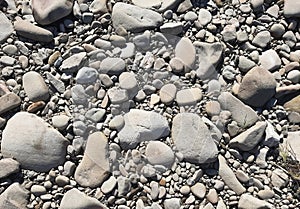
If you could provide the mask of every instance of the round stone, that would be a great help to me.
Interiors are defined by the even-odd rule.
[[[150,141],[146,148],[146,157],[148,161],[152,164],[157,165],[162,165],[168,168],[170,168],[174,162],[175,158],[174,154],[171,148],[167,145],[162,142],[158,141]]]

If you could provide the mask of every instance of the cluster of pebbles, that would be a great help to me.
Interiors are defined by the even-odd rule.
[[[0,165],[0,208],[85,209],[103,208],[132,209],[178,209],[182,208],[223,209],[300,208],[299,194],[295,178],[284,165],[289,157],[295,161],[300,160],[300,70],[300,1],[294,0],[135,0],[129,1],[105,0],[0,0],[0,65],[1,69],[0,92],[0,112],[1,142]]]

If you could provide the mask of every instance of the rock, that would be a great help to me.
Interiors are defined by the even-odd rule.
[[[264,208],[265,209],[270,209],[275,207],[271,204],[263,200],[256,198],[249,194],[242,194],[240,198],[238,204],[238,208],[241,209],[260,209]]]
[[[73,188],[65,193],[61,201],[60,208],[61,209],[90,209],[94,208],[101,209],[107,209],[107,207],[101,203],[95,198],[90,197],[85,194],[77,189],[75,188]],[[76,204],[74,204],[74,202],[76,199]]]
[[[129,100],[127,91],[124,89],[120,89],[116,87],[112,87],[114,88],[110,88],[107,92],[107,94],[112,104],[121,104],[128,101]]]
[[[126,196],[129,192],[131,188],[131,183],[129,179],[125,177],[121,176],[120,175],[117,179],[118,195],[119,197]]]
[[[0,114],[6,113],[7,112],[21,105],[21,100],[19,96],[13,93],[7,93],[0,97]]]
[[[160,89],[159,94],[161,102],[167,105],[169,105],[174,101],[177,91],[177,89],[175,85],[173,84],[167,84],[165,85]]]
[[[216,78],[217,72],[216,68],[221,60],[222,55],[223,51],[223,47],[221,43],[211,43],[213,44],[203,42],[199,42],[196,46],[199,51],[199,66],[196,72],[197,73],[197,77],[203,80],[211,80],[215,78]]]
[[[108,57],[110,58],[106,58],[101,62],[99,70],[100,74],[101,73],[112,75],[118,75],[122,73],[125,69],[125,61],[120,58],[112,58]]]
[[[199,11],[198,16],[198,20],[201,25],[204,26],[208,25],[211,21],[212,19],[212,15],[208,10],[201,8]]]
[[[49,81],[50,83],[58,92],[63,94],[65,91],[66,90],[64,82],[54,76],[50,73],[46,72],[46,77]]]
[[[220,103],[216,101],[208,101],[205,106],[205,109],[208,115],[210,116],[219,115],[219,114],[221,111]]]
[[[57,115],[52,117],[52,121],[53,127],[57,128],[59,130],[63,130],[67,127],[69,123],[70,117],[69,117],[66,115]]]
[[[234,138],[230,140],[229,145],[230,147],[239,149],[240,150],[245,151],[249,151],[253,149],[262,139],[263,135],[264,135],[265,131],[267,125],[266,122],[257,122],[256,124],[247,130],[243,132]]]
[[[61,134],[42,119],[33,114],[24,112],[19,112],[12,117],[8,122],[3,132],[3,135],[1,147],[1,153],[6,157],[13,157],[19,162],[24,169],[29,169],[40,172],[46,172],[55,167],[62,164],[65,160],[66,152],[66,148],[69,143]]]
[[[18,35],[22,36],[28,39],[41,42],[49,42],[53,41],[53,34],[49,31],[45,29],[35,25],[27,21],[20,19],[22,18],[17,17],[15,22],[14,23],[14,27]]]
[[[32,71],[24,74],[23,77],[22,82],[23,80],[23,85],[25,92],[31,101],[35,102],[40,101],[47,101],[49,98],[50,97],[48,88],[43,78],[39,73]]]
[[[295,154],[295,156],[298,161],[300,161],[300,147],[299,140],[300,132],[298,131],[294,132],[288,132],[288,136],[287,138],[282,145],[281,145],[283,149]]]
[[[218,101],[220,102],[222,110],[227,110],[231,112],[232,118],[232,119],[236,121],[240,127],[245,128],[252,126],[258,119],[258,117],[256,113],[253,109],[248,106],[244,104],[238,99],[228,92],[224,92],[218,97]]]
[[[183,31],[183,26],[181,22],[172,22],[168,23],[164,23],[161,27],[160,25],[160,31],[163,33],[174,35],[177,35],[182,33]]]
[[[153,10],[157,9],[159,11],[165,11],[169,9],[173,9],[182,1],[180,0],[150,0],[152,1],[144,0],[133,0],[132,3],[137,6],[144,8],[153,9]]]
[[[300,79],[300,71],[298,70],[293,70],[289,71],[286,78],[292,82],[294,84],[295,84],[299,83]]]
[[[107,4],[107,0],[92,0],[94,1],[90,4],[89,9],[92,13],[97,14],[104,14],[108,12]]]
[[[120,88],[127,90],[129,98],[131,99],[135,97],[137,94],[139,89],[138,88],[138,83],[136,77],[134,73],[127,72],[123,72],[119,77],[119,82]]]
[[[71,89],[71,93],[73,102],[78,105],[87,105],[88,101],[87,99],[88,95],[85,92],[84,86],[76,84],[78,85],[73,86]]]
[[[63,61],[61,67],[60,65],[60,69],[62,72],[66,72],[71,73],[76,72],[84,66],[86,61],[86,52],[82,52],[75,54],[69,57]]]
[[[13,32],[14,30],[13,26],[10,21],[2,11],[0,11],[0,43],[4,42]]]
[[[185,65],[182,61],[182,60],[176,57],[175,57],[171,59],[169,63],[170,66],[172,70],[172,72],[177,73],[182,73],[184,71]]]
[[[287,17],[300,17],[300,3],[299,1],[289,0],[285,0],[284,3],[284,7],[283,12],[284,10],[284,16]]]
[[[107,194],[113,191],[114,187],[115,188],[117,184],[117,179],[113,176],[110,177],[110,178],[103,183],[101,187],[101,191],[105,194]]]
[[[131,109],[130,112],[124,115],[125,125],[118,134],[118,137],[120,141],[122,148],[127,149],[136,147],[139,142],[146,141],[156,140],[169,135],[170,130],[169,128],[168,121],[163,116],[159,114],[154,112],[136,109]]]
[[[264,48],[270,43],[271,39],[271,35],[269,31],[262,31],[258,33],[254,38],[252,42],[252,44],[258,47]]]
[[[255,12],[262,11],[263,9],[264,0],[251,0],[250,2],[252,7]]]
[[[180,209],[181,205],[181,202],[179,198],[170,198],[172,199],[168,199],[164,200],[164,209]]]
[[[5,66],[13,66],[15,63],[16,61],[17,60],[12,57],[8,56],[3,55],[5,56],[1,56],[0,61],[1,64]]]
[[[217,203],[219,198],[216,190],[215,189],[211,189],[208,191],[208,195],[207,193],[206,198],[210,203],[215,204]]]
[[[88,67],[82,67],[78,72],[75,79],[78,84],[94,84],[97,79],[98,75],[98,73],[96,69]]]
[[[144,31],[148,29],[153,29],[159,26],[160,26],[163,21],[163,20],[162,16],[158,13],[154,11],[147,9],[140,8],[140,7],[124,3],[119,2],[114,5],[112,15],[112,22],[114,29],[123,28],[128,31],[135,32],[140,32]]]
[[[32,8],[33,15],[36,22],[42,25],[47,25],[53,23],[58,20],[68,15],[72,12],[73,4],[73,0],[54,0],[50,1],[44,0],[33,0],[31,4]]]
[[[280,39],[285,32],[285,28],[282,24],[278,23],[276,23],[272,25],[270,29],[270,32],[273,37],[277,39]]]
[[[236,26],[232,24],[230,25],[226,25],[221,33],[222,37],[223,35],[223,40],[226,42],[234,42],[237,38]]]
[[[105,109],[96,108],[92,108],[88,110],[85,115],[86,119],[87,119],[95,123],[100,122],[103,118],[106,112]]]
[[[263,106],[275,95],[277,83],[273,75],[268,71],[263,68],[259,67],[254,67],[245,75],[240,85],[237,96],[245,103],[248,105],[256,107],[261,107]]]
[[[194,46],[189,38],[184,37],[179,40],[180,41],[176,44],[175,51],[175,57],[181,60],[184,65],[185,65],[187,69],[193,69],[195,63],[196,55],[196,51]]]
[[[0,208],[11,209],[23,209],[27,208],[28,201],[29,197],[29,192],[25,189],[18,183],[12,183],[0,196]]]
[[[100,132],[96,132],[90,135],[89,135],[84,154],[83,158],[76,170],[74,176],[77,183],[82,186],[94,188],[102,184],[109,174],[110,170],[108,155],[108,140],[104,134]]]
[[[172,164],[173,165],[175,158],[174,154],[172,150],[169,146],[162,142],[158,141],[150,141],[146,148],[145,155],[146,153],[146,157],[149,162],[154,165],[162,165],[166,167],[167,168],[171,168]]]
[[[202,93],[201,89],[197,88],[192,88],[188,89],[185,89],[178,91],[176,95],[176,99],[175,99],[179,106],[196,105],[202,98]]]
[[[293,111],[299,113],[300,113],[300,108],[299,104],[300,100],[300,96],[297,96],[293,98],[285,103],[284,104],[284,108],[289,111]]]
[[[5,158],[0,160],[0,179],[4,178],[12,174],[19,172],[20,168],[20,166],[19,162],[18,162],[11,158]]]
[[[262,54],[259,58],[260,64],[261,62],[261,66],[265,69],[272,72],[273,71],[278,70],[281,66],[281,60],[276,51],[272,49],[269,49],[269,50],[262,52]]]
[[[286,187],[289,181],[289,176],[282,170],[278,168],[276,168],[276,169],[272,171],[271,180],[271,184],[275,187],[280,188],[278,189]]]
[[[249,59],[244,56],[239,56],[239,62],[238,66],[240,71],[245,73],[249,71],[251,69],[256,66],[256,63]]]
[[[206,188],[204,184],[197,182],[199,183],[197,183],[191,187],[191,191],[197,198],[202,199],[205,197],[206,192]]]
[[[31,193],[36,196],[40,196],[46,194],[47,192],[46,188],[43,186],[37,185],[33,185],[30,190]]]
[[[172,133],[172,137],[177,150],[182,153],[185,160],[189,162],[200,164],[214,162],[216,159],[218,153],[218,149],[211,136],[211,134],[208,128],[201,118],[197,114],[189,113],[180,113],[175,116],[173,120]]]
[[[234,173],[228,165],[224,157],[220,155],[219,156],[219,174],[220,176],[228,187],[233,190],[236,194],[240,195],[246,191],[246,188],[239,182]]]

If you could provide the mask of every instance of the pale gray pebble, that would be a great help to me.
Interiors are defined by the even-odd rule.
[[[14,64],[16,61],[16,59],[12,57],[8,56],[1,56],[0,61],[0,63],[6,66],[10,66],[14,65]]]
[[[199,10],[198,19],[199,23],[203,26],[205,26],[210,23],[212,19],[212,14],[207,10],[202,8]]]
[[[9,44],[9,45],[4,46],[3,49],[4,52],[9,55],[14,55],[18,52],[18,48],[14,45]]]
[[[278,23],[276,23],[272,25],[270,29],[270,32],[273,37],[278,39],[282,37],[282,36],[285,32],[285,28],[282,24]]]
[[[26,205],[27,207],[29,196],[29,191],[27,190],[22,186],[18,183],[13,183],[3,192],[1,193],[0,198],[0,207],[3,208],[9,208],[13,207],[18,208],[27,208]]]
[[[104,74],[106,73],[110,75],[118,75],[122,73],[125,69],[125,61],[120,58],[105,58],[101,63],[100,65],[99,72]]]
[[[193,194],[194,195],[200,199],[203,199],[205,197],[206,193],[206,188],[204,184],[201,183],[197,183],[191,187],[191,191]]]
[[[76,85],[71,88],[72,98],[75,104],[77,104],[86,105],[88,101],[87,98],[88,97],[83,86],[78,84]]]
[[[114,83],[110,77],[106,74],[100,74],[99,77],[100,79],[102,84],[106,87],[111,87]]]
[[[175,161],[175,157],[173,152],[171,148],[167,145],[162,142],[158,141],[150,141],[146,148],[145,155],[146,153],[146,157],[149,162],[154,165],[162,165],[166,167],[166,168],[170,168],[174,162]]]
[[[2,179],[9,176],[10,175],[19,172],[20,168],[20,163],[15,160],[11,158],[5,158],[0,160],[0,178]]]
[[[252,42],[252,44],[258,47],[264,48],[268,45],[271,40],[271,35],[269,31],[262,31],[258,33],[254,38]]]
[[[251,69],[256,65],[255,62],[254,62],[246,57],[244,56],[239,56],[239,62],[238,66],[240,70],[240,71],[245,73],[249,71]]]
[[[167,209],[180,209],[181,205],[181,203],[179,202],[181,202],[179,198],[170,198],[172,199],[168,199],[164,200],[164,208]]]
[[[33,185],[30,190],[30,192],[36,196],[38,196],[43,195],[47,193],[47,191],[45,187],[40,185]]]
[[[69,123],[70,117],[69,117],[66,115],[56,115],[52,117],[52,121],[53,127],[54,127],[60,130],[64,130],[68,125]]]
[[[238,203],[238,207],[241,209],[247,209],[251,208],[256,209],[263,208],[270,209],[275,207],[270,203],[267,202],[263,200],[261,200],[249,194],[242,194],[240,198]]]
[[[188,11],[184,16],[184,19],[187,21],[193,21],[197,20],[197,14],[196,13],[192,11]]]
[[[217,191],[214,189],[210,189],[207,194],[206,197],[207,200],[213,204],[216,204],[218,201],[219,197]]]
[[[113,191],[113,190],[117,184],[117,179],[113,176],[112,175],[109,179],[104,182],[103,183],[101,187],[101,191],[105,194],[107,194]]]
[[[291,82],[295,84],[299,83],[300,79],[300,71],[298,70],[291,70],[293,71],[289,71],[287,75],[287,79],[291,81]]]
[[[160,31],[163,33],[174,35],[177,35],[182,33],[183,31],[183,26],[181,22],[173,22],[175,23],[171,22],[173,23],[165,23],[161,26],[160,27]]]
[[[97,79],[97,77],[98,73],[96,69],[87,67],[84,67],[80,69],[77,73],[76,78],[75,78],[77,83],[80,84],[93,84]]]
[[[227,67],[226,65],[222,71],[222,76],[226,79],[230,81],[233,81],[238,73],[238,72],[234,67],[227,65]]]
[[[74,163],[70,161],[66,161],[64,164],[63,171],[63,175],[68,176],[69,176],[73,175],[76,167],[75,163]]]
[[[85,113],[85,117],[89,120],[90,120],[95,123],[100,122],[103,118],[106,113],[105,109],[96,108],[92,108],[90,109]]]

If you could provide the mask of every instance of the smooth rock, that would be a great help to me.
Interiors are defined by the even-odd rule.
[[[33,185],[30,189],[30,191],[33,195],[38,196],[39,196],[43,195],[47,193],[47,191],[45,187],[40,185]]]
[[[283,149],[287,149],[288,152],[294,153],[297,160],[300,161],[300,146],[299,142],[300,132],[298,131],[294,132],[288,132],[288,134],[287,138],[281,146],[283,146]]]
[[[206,193],[206,188],[204,184],[197,182],[199,183],[197,183],[191,187],[191,191],[197,198],[202,199],[205,197]]]
[[[202,93],[201,89],[197,88],[189,88],[191,89],[186,89],[180,90],[176,93],[176,97],[175,100],[178,104],[180,106],[196,105],[202,98]]]
[[[136,77],[134,73],[127,72],[123,72],[119,77],[119,82],[120,88],[127,90],[129,98],[131,99],[135,96],[137,95],[139,89],[138,88],[138,83]]]
[[[173,120],[172,133],[172,137],[177,150],[182,153],[185,160],[189,162],[200,164],[214,162],[217,157],[218,151],[217,147],[212,138],[210,132],[208,128],[201,118],[197,114],[191,113],[180,113],[175,116]]]
[[[160,31],[163,33],[174,35],[177,35],[182,33],[183,31],[183,26],[181,22],[174,22],[169,23],[165,23],[161,26],[160,27]]]
[[[39,73],[32,71],[25,73],[22,80],[23,81],[23,85],[25,92],[31,101],[35,102],[40,101],[47,101],[49,98],[50,97],[48,88],[43,78]]]
[[[198,19],[199,23],[203,26],[205,26],[210,23],[212,19],[212,15],[208,10],[201,8],[199,11],[198,15]]]
[[[291,0],[285,0],[284,3],[284,7],[283,12],[284,10],[284,16],[287,17],[300,17],[300,3],[299,1]]]
[[[169,9],[173,9],[182,1],[180,0],[150,0],[152,1],[144,0],[133,0],[132,3],[137,6],[144,8],[146,8],[161,11],[161,12]]]
[[[195,62],[196,56],[196,52],[195,48],[193,44],[189,38],[184,37],[179,40],[180,41],[176,44],[175,51],[175,57],[179,58],[186,67],[186,68],[191,69],[193,69]]]
[[[23,209],[27,208],[28,201],[29,197],[29,192],[18,183],[12,183],[0,196],[0,208],[7,209]]]
[[[238,208],[241,209],[271,209],[275,207],[271,204],[263,200],[261,200],[249,194],[242,194],[240,198],[238,204]]]
[[[110,178],[103,183],[101,187],[101,191],[105,194],[107,194],[111,192],[116,187],[117,183],[117,179],[113,176],[110,177]]]
[[[234,173],[228,165],[224,157],[220,155],[219,154],[218,160],[219,158],[219,174],[220,176],[228,187],[233,190],[236,194],[240,195],[246,191],[246,188],[239,182]]]
[[[107,4],[107,0],[92,0],[94,1],[90,4],[89,9],[92,13],[97,14],[104,14],[108,12]]]
[[[163,206],[164,204],[164,209],[180,209],[181,205],[181,201],[180,198],[170,198],[172,199],[168,199],[164,200]]]
[[[176,96],[177,91],[177,87],[173,84],[167,84],[165,85],[160,89],[159,94],[161,102],[167,105],[171,104],[174,100]]]
[[[242,101],[246,104],[252,106],[257,107],[261,107],[263,106],[275,95],[277,83],[274,77],[270,72],[263,68],[259,67],[254,67],[245,75],[240,85],[237,96]]]
[[[69,143],[61,134],[42,119],[34,114],[23,112],[19,112],[9,119],[7,124],[3,132],[3,135],[1,147],[1,153],[6,157],[13,157],[19,162],[24,169],[32,169],[30,170],[45,172],[61,164],[65,161],[66,149]]]
[[[4,42],[13,32],[14,30],[13,26],[10,21],[2,11],[0,11],[0,43]]]
[[[279,69],[281,65],[281,60],[279,56],[275,50],[271,49],[268,50],[263,52],[262,51],[262,55],[259,58],[260,63],[263,68],[271,72]]]
[[[237,35],[236,26],[232,24],[233,25],[227,25],[224,27],[222,32],[221,33],[222,36],[224,41],[227,42],[233,42],[237,39]]]
[[[94,84],[97,79],[98,75],[98,73],[96,69],[88,67],[82,67],[78,72],[75,79],[78,84]]]
[[[114,29],[123,28],[126,30],[133,32],[140,32],[144,31],[148,29],[153,29],[159,26],[160,26],[163,21],[163,20],[162,16],[158,13],[154,11],[148,9],[144,9],[140,7],[124,3],[119,2],[114,5],[112,15],[112,22]]]
[[[252,42],[252,44],[258,47],[264,48],[270,43],[271,39],[271,35],[269,31],[262,31],[258,33],[254,38]]]
[[[239,56],[239,60],[238,64],[239,62],[238,66],[240,70],[240,71],[245,73],[247,72],[254,67],[255,67],[256,63],[253,61],[244,56]]]
[[[158,141],[150,141],[146,148],[145,154],[147,159],[151,164],[156,165],[162,165],[166,167],[167,168],[171,168],[171,167],[174,162],[175,158],[174,154],[172,150],[169,146],[162,142]]]
[[[95,198],[90,197],[82,192],[75,188],[73,188],[65,193],[61,201],[60,205],[60,209],[103,209],[107,209],[107,207],[101,203]],[[76,204],[73,202],[76,201]]]
[[[14,23],[14,27],[18,35],[19,35],[32,40],[42,42],[49,42],[53,41],[53,34],[49,31],[45,29],[35,25],[25,20],[23,20],[20,18],[16,18],[16,20]]]
[[[74,54],[63,61],[61,67],[60,65],[60,69],[62,72],[66,72],[71,73],[76,72],[84,66],[86,61],[86,52],[79,52],[81,53]]]
[[[15,160],[11,158],[5,158],[0,160],[0,179],[4,178],[12,174],[19,172],[20,168],[20,163]]]
[[[83,158],[76,170],[74,176],[77,183],[82,186],[94,188],[102,184],[109,174],[110,170],[108,155],[108,140],[105,135],[101,132],[94,132],[93,134],[89,135],[86,146]]]
[[[240,127],[245,128],[249,127],[255,124],[258,119],[258,116],[254,110],[240,101],[238,98],[234,97],[231,93],[227,92],[223,92],[218,98],[219,103],[220,102],[222,110],[227,110],[231,112],[232,118],[232,119],[236,121]]]
[[[125,61],[120,58],[112,58],[108,57],[103,60],[100,65],[99,72],[102,73],[112,75],[118,75],[122,73],[125,69]]]
[[[6,113],[7,112],[21,105],[21,100],[19,96],[14,93],[7,93],[0,97],[0,114]]]
[[[63,130],[67,127],[69,123],[70,117],[69,117],[66,115],[56,115],[52,117],[52,121],[53,127],[57,128],[59,130]]]
[[[119,197],[126,196],[129,192],[132,186],[130,180],[127,178],[123,176],[119,176],[117,179],[118,195]]]
[[[32,8],[32,12],[35,20],[38,23],[42,25],[47,25],[52,23],[68,15],[72,12],[73,4],[73,0],[50,0],[52,1],[44,0],[32,0],[31,4]]]
[[[136,147],[139,142],[146,141],[156,140],[163,137],[168,136],[170,131],[167,119],[161,115],[155,112],[136,109],[131,109],[130,112],[125,114],[124,117],[125,125],[118,134],[118,137],[120,141],[122,148],[127,149]]]

